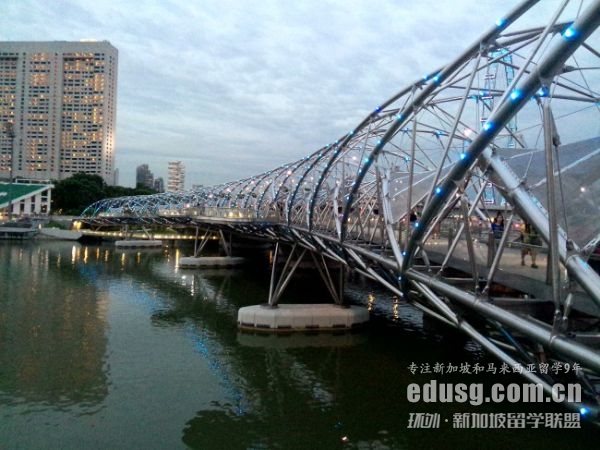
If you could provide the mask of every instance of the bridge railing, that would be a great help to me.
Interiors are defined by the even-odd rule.
[[[159,210],[159,215],[164,216],[172,216],[174,215],[195,218],[201,218],[222,219],[233,220],[252,221],[256,219],[256,214],[254,210],[249,208],[236,208],[214,207],[186,207],[188,208],[179,209]]]

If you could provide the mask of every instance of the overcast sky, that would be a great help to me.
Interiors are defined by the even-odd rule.
[[[110,41],[119,51],[119,65],[116,156],[121,185],[134,186],[136,166],[146,162],[155,175],[165,177],[169,160],[182,160],[186,167],[186,189],[195,184],[210,185],[250,176],[300,158],[333,141],[352,129],[374,108],[420,76],[448,62],[519,2],[514,0],[240,0],[3,0],[0,18],[0,40],[37,41],[94,39]]]

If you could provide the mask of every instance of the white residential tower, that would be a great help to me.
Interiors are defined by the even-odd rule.
[[[0,42],[0,178],[8,179],[12,168],[14,179],[21,178],[32,180],[61,180],[80,172],[99,175],[111,186],[115,181],[115,137],[118,52],[109,42],[76,42],[56,41],[52,42]],[[14,138],[4,131],[8,122],[13,124]]]

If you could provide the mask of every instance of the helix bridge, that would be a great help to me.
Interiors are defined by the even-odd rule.
[[[565,404],[584,415],[597,416],[600,403],[600,279],[596,264],[600,239],[600,31],[600,1],[550,2],[525,1],[503,16],[456,58],[407,84],[394,95],[373,109],[355,128],[303,158],[248,178],[190,191],[108,199],[91,204],[80,218],[92,231],[133,225],[184,227],[261,239],[274,244],[276,257],[287,247],[288,269],[281,277],[291,276],[294,260],[307,253],[316,260],[335,262],[343,271],[362,274],[447,326],[461,331],[491,354],[519,371],[528,382],[540,384],[549,395],[554,384],[572,376],[583,388],[582,402]],[[569,374],[536,370],[543,363],[557,363],[573,369]],[[525,227],[536,229],[541,241],[535,243],[520,239]],[[338,284],[328,283],[335,303],[345,303]],[[285,281],[273,289],[268,303],[276,307]],[[504,224],[490,231],[491,222],[502,214]],[[322,274],[331,280],[325,264]]]

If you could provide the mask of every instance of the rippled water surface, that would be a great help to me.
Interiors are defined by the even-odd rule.
[[[239,270],[179,270],[175,264],[179,255],[188,255],[190,250],[166,249],[151,252],[117,251],[109,245],[98,246],[36,241],[24,243],[0,243],[0,449],[164,449],[187,448],[210,449],[356,449],[471,448],[590,448],[598,443],[598,429],[586,425],[580,430],[473,430],[452,428],[452,414],[464,412],[564,412],[554,405],[408,403],[406,392],[408,383],[426,383],[434,377],[409,372],[409,364],[493,362],[474,344],[443,335],[440,329],[424,320],[418,312],[360,279],[349,284],[348,294],[353,302],[372,309],[372,324],[365,330],[352,334],[275,336],[240,333],[235,325],[238,307],[266,302],[269,279],[265,261]],[[291,287],[283,302],[327,301],[326,293],[307,275]],[[410,412],[440,413],[442,422],[438,429],[407,429]],[[523,382],[519,379],[481,374],[465,379],[468,375],[443,375],[441,382]]]

